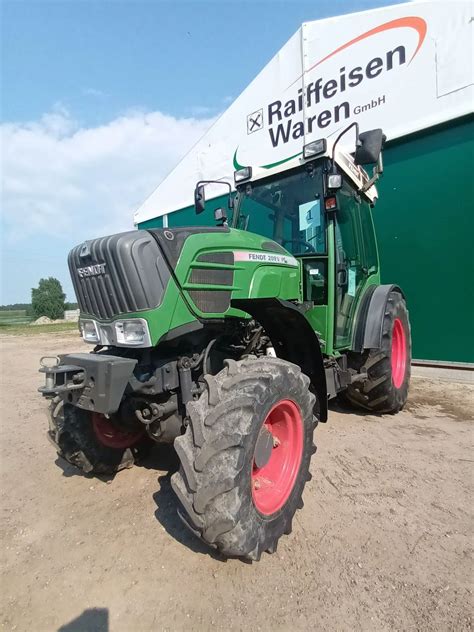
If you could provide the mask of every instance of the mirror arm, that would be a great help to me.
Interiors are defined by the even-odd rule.
[[[379,178],[379,173],[375,173],[359,190],[361,193],[365,193]]]
[[[383,163],[382,150],[379,155],[376,168],[379,175],[382,175],[384,170]]]
[[[338,135],[333,145],[332,153],[332,157],[333,171],[334,173],[335,165],[335,150],[337,145],[340,140],[348,131],[354,127],[356,128],[356,147],[358,147],[360,143],[359,140],[359,125],[357,121],[354,121]]]
[[[373,174],[371,178],[363,185],[359,191],[363,193],[367,191],[380,177],[383,173],[383,165],[382,152],[380,152],[378,160],[376,165],[373,170]]]

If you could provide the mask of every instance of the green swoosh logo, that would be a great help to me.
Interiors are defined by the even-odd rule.
[[[262,165],[258,168],[270,169],[285,163],[301,155],[302,155],[302,151],[291,156],[276,162],[265,165]],[[233,164],[235,171],[245,167],[245,165],[241,165],[238,161],[237,156],[238,147],[237,147],[234,154],[233,159]]]

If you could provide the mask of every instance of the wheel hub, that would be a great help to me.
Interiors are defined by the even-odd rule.
[[[402,321],[398,317],[394,321],[392,335],[391,361],[392,377],[393,384],[397,389],[401,387],[405,378],[407,356],[406,337]]]
[[[290,496],[296,482],[303,452],[303,421],[298,407],[292,400],[280,400],[269,412],[264,422],[255,446],[251,473],[252,495],[255,506],[263,515],[270,515],[281,509]]]
[[[255,447],[254,458],[254,464],[256,468],[263,468],[268,462],[271,456],[274,444],[273,441],[273,436],[270,430],[264,425],[261,430]]]
[[[104,415],[94,412],[92,415],[92,425],[94,433],[98,440],[104,445],[111,448],[122,449],[131,447],[138,443],[144,435],[144,430],[140,428],[136,431],[132,432],[125,431],[118,428]]]

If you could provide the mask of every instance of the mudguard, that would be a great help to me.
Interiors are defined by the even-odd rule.
[[[270,338],[277,356],[301,367],[302,371],[309,377],[319,402],[319,421],[326,422],[328,414],[326,376],[319,341],[309,322],[298,308],[290,302],[274,298],[266,298],[264,299],[235,299],[231,301],[232,306],[249,314],[261,324]]]
[[[354,344],[354,350],[361,352],[365,349],[377,349],[381,347],[382,341],[382,332],[384,316],[389,293],[393,291],[399,292],[405,299],[404,293],[399,286],[391,284],[387,284],[369,288],[361,302],[361,308],[359,311],[355,333]]]

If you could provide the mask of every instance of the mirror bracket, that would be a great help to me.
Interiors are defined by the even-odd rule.
[[[223,208],[216,208],[214,212],[214,217],[217,226],[227,226],[227,214],[225,209]]]

